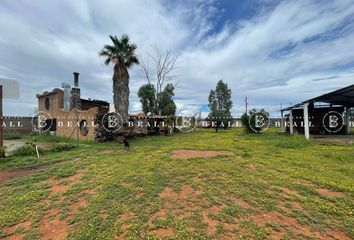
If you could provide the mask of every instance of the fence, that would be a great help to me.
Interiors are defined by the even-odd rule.
[[[32,126],[31,121],[32,123],[32,118],[30,117],[7,116],[4,116],[3,119],[3,123],[4,135],[14,133],[26,134],[32,132]]]

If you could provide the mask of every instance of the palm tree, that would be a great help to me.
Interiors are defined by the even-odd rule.
[[[113,44],[111,45],[106,44],[99,53],[99,56],[105,57],[106,59],[104,63],[107,65],[111,63],[114,64],[113,83],[113,98],[115,109],[115,111],[121,115],[124,123],[128,122],[129,95],[129,76],[128,69],[135,64],[139,64],[139,60],[135,54],[135,51],[137,47],[134,43],[130,43],[129,37],[124,34],[118,40],[117,36],[109,35],[110,38]]]

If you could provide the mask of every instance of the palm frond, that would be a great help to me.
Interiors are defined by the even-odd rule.
[[[111,58],[110,57],[106,58],[106,59],[104,63],[105,65],[109,65],[110,61],[111,63]]]
[[[130,43],[130,40],[128,35],[124,34],[119,38],[115,35],[108,35],[111,40],[113,44],[111,45],[106,43],[98,54],[100,56],[106,57],[106,59],[104,63],[107,65],[110,63],[119,63],[117,62],[124,64],[124,66],[128,68],[135,64],[139,64],[139,62],[138,58],[135,53],[136,48],[137,50],[137,45],[133,43]]]
[[[133,43],[131,45],[130,43],[130,48],[133,52],[134,51],[137,49],[137,45]]]
[[[116,35],[112,36],[114,35],[109,35],[109,36],[111,40],[114,44],[119,41]]]
[[[104,45],[103,49],[107,50],[111,52],[114,52],[116,48],[116,47],[111,45],[105,44],[107,45]]]
[[[127,34],[123,34],[120,39],[120,43],[121,42],[126,45],[128,44],[130,40],[128,35]]]
[[[108,50],[102,49],[103,50],[99,51],[98,55],[101,56],[106,57],[108,57],[112,54],[107,51]]]
[[[125,62],[125,66],[129,68],[133,65],[135,64],[139,64],[140,63],[138,58],[134,55],[130,56]]]

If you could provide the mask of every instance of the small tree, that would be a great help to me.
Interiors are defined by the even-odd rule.
[[[174,115],[176,111],[176,105],[173,100],[174,92],[174,87],[171,83],[167,84],[163,91],[159,92],[157,96],[155,96],[156,90],[155,92],[155,87],[151,84],[146,84],[140,87],[139,92],[138,90],[138,95],[142,104],[143,111],[146,115],[149,112],[153,114],[160,115]]]
[[[159,93],[158,98],[159,114],[168,116],[169,115],[175,115],[176,109],[176,105],[174,101],[173,102],[174,90],[174,86],[170,83],[166,85],[165,89],[161,92]]]
[[[145,84],[139,88],[138,95],[139,98],[142,105],[142,109],[144,113],[145,114],[149,113],[149,112],[153,114],[155,113],[156,101],[155,93],[156,91],[154,85],[150,84]]]
[[[269,116],[268,115],[270,114],[264,109],[258,109],[260,110],[255,109],[251,109],[248,113],[249,114],[245,113],[241,116],[241,121],[243,126],[246,133],[261,133],[261,128],[256,126],[255,121],[255,119],[256,113]]]
[[[233,103],[231,99],[231,89],[228,88],[228,84],[224,83],[221,79],[217,84],[215,90],[211,90],[208,99],[209,103],[208,105],[211,111],[209,114],[209,119],[211,119],[215,124],[215,128],[217,133],[219,127],[222,126],[226,129],[228,125],[228,123],[231,119],[231,109],[233,105]]]

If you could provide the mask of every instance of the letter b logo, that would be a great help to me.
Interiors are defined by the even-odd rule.
[[[329,126],[330,128],[334,128],[338,127],[338,117],[335,115],[329,115]]]
[[[257,128],[261,128],[263,127],[265,123],[264,122],[265,120],[263,116],[261,115],[255,115],[255,125]]]
[[[118,120],[116,116],[108,116],[108,126],[109,128],[113,128],[117,127],[118,123]]]
[[[47,124],[46,122],[47,120],[46,116],[40,115],[38,117],[38,127],[41,128],[45,128]]]

